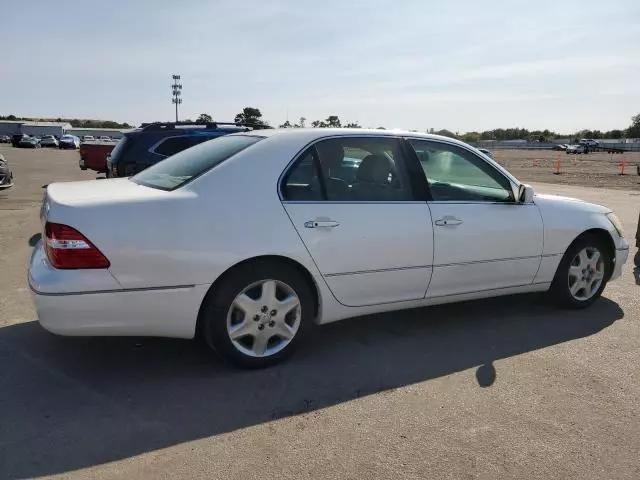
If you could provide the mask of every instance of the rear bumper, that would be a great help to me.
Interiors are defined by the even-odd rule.
[[[45,256],[40,241],[32,254],[29,271],[29,284],[33,294],[40,324],[47,330],[56,334],[68,336],[152,336],[182,338],[194,338],[199,307],[210,285],[197,285],[123,290],[107,270],[57,270],[50,266]]]

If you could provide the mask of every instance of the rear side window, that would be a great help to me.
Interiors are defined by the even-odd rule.
[[[318,142],[300,157],[287,173],[282,184],[283,199],[289,201],[392,202],[401,201],[409,201],[413,199],[406,160],[403,155],[400,142],[397,138],[364,136],[366,137],[346,137],[327,139]]]
[[[264,138],[257,136],[235,135],[227,135],[182,151],[154,165],[134,176],[130,179],[135,183],[149,187],[164,190],[172,190],[176,189],[234,155]]]
[[[204,142],[218,137],[218,135],[214,136],[208,135],[183,135],[185,136],[173,137],[169,137],[157,145],[153,150],[154,153],[164,156],[170,156]]]

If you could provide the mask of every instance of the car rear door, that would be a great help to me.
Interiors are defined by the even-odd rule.
[[[281,185],[281,192],[284,208],[330,289],[339,302],[348,306],[360,306],[419,299],[423,298],[430,279],[433,254],[433,235],[429,211],[425,202],[414,198],[410,172],[401,140],[393,137],[360,137],[346,136],[321,140],[301,154],[284,176]]]
[[[434,237],[433,275],[427,294],[428,298],[493,290],[528,285],[532,283],[540,264],[543,246],[543,226],[540,212],[534,203],[527,204],[516,202],[510,180],[487,161],[472,151],[451,143],[419,139],[408,139],[416,153],[428,181],[429,195],[428,203],[432,217]]]

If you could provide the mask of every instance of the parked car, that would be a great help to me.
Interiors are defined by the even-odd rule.
[[[18,146],[20,148],[40,148],[41,146],[40,140],[38,137],[32,136],[25,136],[19,141]]]
[[[609,208],[563,197],[537,194],[492,160],[462,142],[445,137],[408,132],[355,129],[282,129],[244,132],[220,137],[178,153],[129,178],[48,184],[40,213],[45,236],[32,253],[28,275],[42,327],[60,335],[200,337],[228,362],[244,367],[264,367],[282,361],[301,345],[313,322],[323,324],[354,316],[508,294],[548,291],[557,302],[569,308],[586,308],[598,299],[608,281],[620,276],[629,248],[619,220]],[[339,177],[344,158],[361,158],[354,181]]]
[[[112,141],[111,137],[107,136],[101,136],[97,139],[100,141],[106,141],[110,142]]]
[[[69,135],[64,135],[60,137],[59,144],[59,149],[76,149],[80,147],[80,141],[77,136]]]
[[[581,154],[585,153],[586,149],[585,145],[579,144],[575,145],[568,145],[566,150],[565,151],[566,154]]]
[[[13,174],[9,166],[7,161],[4,156],[0,153],[0,191],[2,191],[11,188],[13,185]]]
[[[563,144],[557,144],[552,147],[552,150],[557,151],[566,151],[568,146],[569,145]]]
[[[242,124],[217,122],[212,124],[202,125],[189,125],[170,123],[152,123],[125,134],[119,141],[107,160],[107,177],[122,177],[131,176],[168,157],[200,143],[225,135],[238,132],[247,132],[254,128],[266,128],[268,127]]]
[[[42,147],[53,147],[57,148],[59,147],[59,143],[57,139],[52,135],[47,135],[42,137],[40,143]]]
[[[590,148],[600,147],[600,142],[596,140],[590,139],[582,139],[578,142],[582,145],[585,145]]]
[[[90,135],[86,135],[82,137],[82,142],[93,141],[95,140],[94,136]]]
[[[494,154],[490,151],[486,149],[482,148],[478,148],[479,151],[486,155],[490,158],[494,160],[495,160],[495,158]]]
[[[11,137],[10,137],[7,135],[0,135],[0,143],[11,143]]]
[[[28,137],[28,135],[24,134],[14,134],[11,138],[11,142],[13,147],[17,147],[20,145],[19,144],[23,139]]]

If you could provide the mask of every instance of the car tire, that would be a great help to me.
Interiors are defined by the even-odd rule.
[[[313,324],[314,310],[314,297],[310,286],[302,274],[295,268],[285,263],[273,261],[256,261],[239,266],[224,277],[221,282],[209,291],[203,303],[199,320],[199,331],[209,347],[226,362],[237,367],[252,369],[269,367],[285,360],[295,352]]]
[[[588,307],[600,297],[611,275],[613,263],[612,258],[613,253],[607,243],[597,235],[586,234],[575,240],[565,253],[559,265],[550,289],[550,294],[557,304],[564,307],[574,309],[580,309]],[[598,255],[597,259],[593,256]]]

